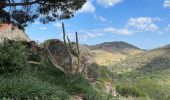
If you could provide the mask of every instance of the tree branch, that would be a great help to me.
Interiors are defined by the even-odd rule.
[[[36,1],[29,2],[17,3],[6,3],[0,2],[0,7],[4,7],[3,6],[5,7],[10,6],[23,6],[35,4],[40,3],[40,2],[36,0]]]
[[[1,7],[14,6],[26,6],[36,4],[47,5],[54,6],[58,6],[58,4],[52,4],[48,3],[50,4],[40,2],[39,0],[35,0],[37,1],[28,2],[24,2],[20,3],[22,2],[18,3],[8,3],[0,2],[0,9]]]

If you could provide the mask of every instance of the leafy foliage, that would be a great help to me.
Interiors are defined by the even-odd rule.
[[[128,97],[128,96],[139,97],[145,96],[144,92],[137,87],[133,86],[131,87],[127,85],[123,84],[120,84],[116,86],[116,89],[117,91],[120,95]]]
[[[89,80],[84,79],[84,77],[80,75],[75,76],[71,76],[67,74],[63,74],[60,70],[57,70],[53,67],[46,67],[44,70],[38,73],[37,77],[43,81],[50,82],[52,84],[58,85],[57,86],[62,88],[66,91],[71,95],[80,95],[84,97],[85,99],[90,100],[100,100],[100,98],[102,98],[99,93],[88,81]],[[44,77],[41,77],[42,76]]]
[[[20,72],[21,70],[25,70],[28,66],[27,59],[27,55],[26,51],[25,46],[22,45],[21,42],[11,42],[7,40],[5,41],[3,42],[5,43],[1,43],[0,46],[0,73],[7,73]]]
[[[61,20],[62,19],[68,19],[74,16],[75,11],[76,11],[82,7],[82,5],[87,1],[85,0],[1,0],[0,3],[0,15],[1,13],[0,20],[2,22],[9,22],[14,24],[18,26],[20,26],[20,28],[26,27],[28,23],[26,22],[34,22],[38,17],[40,21],[41,22],[46,23],[55,21],[57,19]]]
[[[18,100],[28,99],[35,100],[45,100],[50,99],[55,100],[68,99],[69,97],[69,95],[64,91],[60,88],[56,86],[46,82],[42,82],[42,81],[36,78],[29,75],[30,74],[26,74],[22,76],[17,76],[10,78],[5,78],[1,77],[0,80],[1,80],[0,85],[1,88],[0,89],[1,95],[0,93],[0,98],[7,97],[5,98],[10,98]]]
[[[0,74],[0,99],[5,100],[14,100],[12,99],[19,100],[49,100],[68,100],[70,99],[72,95],[79,95],[88,100],[103,100],[98,90],[94,87],[85,79],[81,75],[73,76],[62,73],[62,72],[54,67],[49,63],[47,62],[43,62],[46,63],[40,66],[38,65],[34,65],[28,66],[27,63],[27,53],[33,53],[33,57],[29,57],[29,59],[36,60],[36,61],[41,59],[38,57],[36,57],[38,54],[35,53],[35,51],[29,50],[25,50],[25,47],[19,42],[13,42],[5,41],[4,43],[0,45],[1,46],[0,51],[1,49],[0,56],[0,64],[4,66],[4,67],[1,67],[1,71],[4,72]],[[41,67],[41,70],[34,71],[36,67]],[[5,74],[8,72],[13,73],[12,75],[10,74]],[[24,70],[28,67],[29,70]],[[5,71],[3,68],[5,67]],[[19,73],[16,72],[21,72]]]
[[[86,75],[90,78],[93,78],[94,80],[103,79],[111,79],[112,75],[112,71],[111,73],[112,68],[110,67],[104,66],[100,66],[96,64],[91,64],[93,65],[87,66],[87,72],[88,74]]]

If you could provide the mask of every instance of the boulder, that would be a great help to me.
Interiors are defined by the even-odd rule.
[[[72,62],[71,62],[70,62],[68,54],[63,42],[59,40],[55,39],[51,40],[50,40],[46,42],[47,46],[48,47],[50,51],[53,56],[54,60],[55,58],[55,63],[62,67],[63,69],[67,71],[68,71],[69,69],[73,75],[76,71],[78,65],[78,61],[76,56],[73,51],[72,53],[71,51],[71,54]],[[79,46],[80,52],[81,66],[79,70],[80,73],[83,69],[85,65],[86,66],[89,62],[90,64],[90,59],[91,55],[90,51],[86,46],[80,45]],[[73,43],[72,42],[73,49],[76,53],[76,45],[77,44]],[[72,67],[70,70],[70,68],[71,63],[72,63]]]

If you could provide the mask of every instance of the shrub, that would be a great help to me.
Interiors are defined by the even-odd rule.
[[[96,89],[96,88],[91,85],[82,75],[78,74],[75,76],[70,75],[62,73],[61,71],[56,69],[52,66],[47,66],[49,67],[44,67],[43,70],[39,71],[38,70],[38,74],[36,76],[40,79],[45,82],[49,82],[56,85],[57,86],[61,88],[67,92],[68,94],[73,95],[79,95],[83,97],[84,97],[85,100],[104,100],[99,98],[101,98],[101,96],[97,90]]]
[[[5,40],[4,42],[0,44],[0,73],[11,73],[21,71],[21,70],[26,68],[28,66],[27,61],[27,54],[25,48],[22,44],[23,43],[15,41],[11,41]]]
[[[0,44],[0,73],[14,73],[11,78],[7,75],[9,74],[1,74],[0,77],[0,99],[7,100],[67,100],[69,99],[71,95],[79,95],[83,96],[86,100],[105,100],[103,99],[102,99],[101,95],[96,88],[91,85],[86,79],[80,75],[74,76],[65,74],[53,67],[48,63],[44,62],[45,64],[42,65],[42,69],[34,72],[34,69],[27,62],[28,58],[35,61],[41,62],[42,59],[46,59],[41,57],[41,55],[33,50],[26,50],[24,46],[19,42],[14,42],[6,41],[2,44]],[[28,68],[28,65],[31,70],[27,71],[24,70]],[[28,51],[32,55],[30,56],[27,55]],[[37,64],[33,66],[37,67]],[[16,72],[20,72],[19,74]]]
[[[160,79],[156,78],[158,79],[154,79],[150,78],[150,76],[148,75],[146,76],[141,77],[143,78],[138,78],[138,81],[137,79],[136,84],[138,87],[142,87],[143,91],[145,91],[145,92],[151,99],[158,100],[165,100],[167,95],[169,95],[169,85],[162,83],[160,85]]]
[[[101,79],[107,79],[111,78],[113,73],[111,72],[111,68],[109,67],[104,66],[100,66],[96,64],[91,64],[93,65],[87,66],[87,76],[90,78],[94,78],[94,80]]]
[[[140,97],[144,97],[145,96],[144,92],[137,87],[133,86],[128,86],[124,84],[120,84],[116,86],[116,90],[120,95],[128,97],[129,96]]]
[[[28,74],[26,74],[22,75],[14,76],[13,78],[9,77],[0,77],[0,99],[5,98],[9,98],[3,100],[68,100],[69,96],[66,92],[57,86],[49,83],[48,82],[44,82]]]

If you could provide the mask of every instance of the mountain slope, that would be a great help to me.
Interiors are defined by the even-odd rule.
[[[119,83],[128,85],[130,87],[135,87],[139,89],[140,91],[144,91],[145,94],[152,100],[169,100],[170,98],[170,45],[168,45],[160,48],[157,48],[147,52],[139,54],[126,58],[127,59],[120,62],[120,63],[113,66],[114,72],[115,74],[116,72],[119,77],[114,79],[119,81]]]
[[[119,68],[121,65],[122,72],[123,70],[127,72],[129,71],[133,71],[131,70],[142,68],[146,66],[148,67],[151,66],[150,69],[151,67],[158,68],[169,67],[170,65],[170,45],[165,46],[160,48],[153,49],[153,50],[138,54],[135,54],[137,55],[127,57],[126,60],[124,60],[118,64],[114,65],[117,66]],[[147,69],[146,69],[147,71],[149,70]]]
[[[93,57],[92,55],[93,62],[99,65],[104,66],[109,66],[114,64],[115,63],[120,62],[123,58],[124,60],[126,56],[122,54],[118,53],[113,53],[102,50],[93,50],[92,52],[91,50]]]
[[[139,48],[125,42],[119,41],[121,42],[106,42],[99,44],[91,46],[90,47],[91,50],[100,50],[107,51],[113,53],[118,53],[126,55],[127,54],[133,54],[131,55],[138,53],[140,53],[142,50]]]
[[[140,53],[141,53],[144,51],[140,49],[139,48],[127,43],[123,42],[106,42],[104,43],[103,43],[91,46],[88,46],[91,51],[92,49],[93,58],[94,62],[98,64],[99,65],[105,66],[109,66],[121,61],[122,60],[126,58],[126,57],[130,55],[134,55]]]

